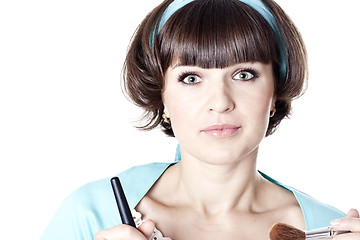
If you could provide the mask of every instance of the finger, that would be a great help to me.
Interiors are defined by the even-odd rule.
[[[331,222],[333,231],[334,230],[348,230],[348,231],[360,233],[360,220],[359,218],[351,217],[346,217],[341,219],[335,220]]]
[[[333,237],[333,240],[353,240],[360,239],[360,234],[358,233],[348,233],[344,234]]]
[[[149,219],[145,221],[138,227],[138,230],[144,234],[147,238],[150,238],[153,232],[154,232],[155,226],[155,222],[153,220]]]
[[[95,235],[94,240],[126,240],[130,239],[135,240],[147,240],[147,238],[139,231],[135,228],[131,226],[125,224],[121,224],[105,230],[103,230],[99,232]]]
[[[351,228],[350,226],[346,226],[350,224],[356,226],[354,227],[356,228],[352,227],[353,229],[357,229],[360,227],[357,227],[359,221],[359,212],[355,209],[350,209],[347,214],[345,218],[339,219],[338,219],[331,221],[332,229],[335,230],[351,230],[348,228]],[[353,219],[351,220],[344,220],[346,219]]]
[[[359,218],[359,212],[355,209],[350,209],[346,216],[347,217]]]

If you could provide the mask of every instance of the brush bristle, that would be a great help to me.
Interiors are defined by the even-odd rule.
[[[290,225],[282,223],[276,223],[271,229],[269,233],[270,239],[273,240],[305,240],[306,238],[305,233],[302,231]]]

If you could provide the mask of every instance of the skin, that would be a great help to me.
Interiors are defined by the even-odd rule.
[[[332,229],[336,231],[347,230],[351,231],[351,233],[344,234],[342,235],[336,236],[332,239],[337,240],[359,240],[360,238],[360,218],[359,212],[355,209],[351,209],[347,214],[345,218],[333,220],[331,223],[332,227]]]
[[[165,89],[163,95],[164,111],[170,119],[175,136],[180,143],[183,159],[194,158],[210,164],[231,166],[238,163],[238,160],[246,158],[254,158],[255,150],[265,134],[269,119],[269,113],[276,100],[274,93],[274,80],[272,74],[271,65],[256,63],[234,65],[224,69],[202,69],[197,67],[181,66],[176,65],[169,68],[165,75]],[[229,138],[215,139],[206,135],[202,130],[214,124],[229,124],[241,127],[237,135]],[[247,81],[234,79],[239,78],[239,70],[251,68],[261,73],[258,78]],[[185,71],[195,72],[198,83],[191,85],[178,81],[178,76]],[[243,70],[243,74],[251,75]]]
[[[271,111],[275,105],[274,80],[271,64],[256,63],[240,63],[221,69],[204,69],[192,66],[180,66],[176,62],[165,72],[165,85],[163,93],[163,101],[166,115],[170,118],[172,127],[181,149],[182,161],[167,169],[136,207],[136,210],[142,213],[144,219],[152,219],[145,222],[137,229],[121,225],[99,232],[94,240],[148,239],[155,226],[166,236],[174,240],[191,239],[239,239],[240,235],[242,240],[268,239],[268,232],[274,223],[283,222],[301,229],[305,228],[304,218],[298,203],[292,193],[264,179],[256,170],[256,163],[259,145],[265,136]],[[230,124],[232,131],[206,131],[211,125]],[[186,72],[188,77],[179,78]]]
[[[175,239],[208,239],[223,238],[236,239],[239,235],[244,239],[266,239],[270,228],[277,221],[288,222],[299,227],[304,227],[303,216],[297,202],[292,194],[278,186],[269,182],[259,175],[256,169],[256,162],[259,145],[266,133],[270,113],[276,101],[274,94],[274,79],[271,64],[264,64],[257,62],[236,64],[222,69],[206,69],[190,66],[180,66],[175,63],[166,71],[163,98],[166,115],[170,118],[174,133],[180,145],[182,158],[181,162],[168,169],[138,206],[137,209],[144,214],[144,218],[151,217],[165,236]],[[239,128],[233,135],[219,138],[207,133],[203,130],[218,124],[229,124]],[[177,78],[186,71],[194,74],[181,81]],[[186,84],[191,78],[196,84]]]
[[[94,240],[144,240],[148,240],[150,237],[154,229],[155,225],[155,224],[152,220],[148,220],[144,222],[136,229],[128,225],[123,224],[112,227],[113,228],[103,230],[99,232],[95,235]]]

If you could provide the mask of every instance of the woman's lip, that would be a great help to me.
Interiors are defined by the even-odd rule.
[[[223,124],[219,125],[213,125],[206,128],[201,131],[202,132],[213,137],[218,138],[225,138],[230,137],[236,134],[238,131],[240,127],[238,126],[226,124]]]

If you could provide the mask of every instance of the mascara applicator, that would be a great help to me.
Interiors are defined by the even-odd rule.
[[[332,227],[327,227],[306,231],[305,232],[294,227],[290,225],[282,223],[278,223],[274,225],[270,231],[269,235],[271,240],[295,240],[316,239],[331,239],[336,236],[339,235],[343,234],[350,233],[350,231],[335,231],[330,228]]]
[[[121,218],[123,224],[126,224],[136,228],[135,222],[134,221],[127,201],[123,190],[120,181],[118,177],[113,177],[110,181],[112,186],[115,198],[118,208]]]

